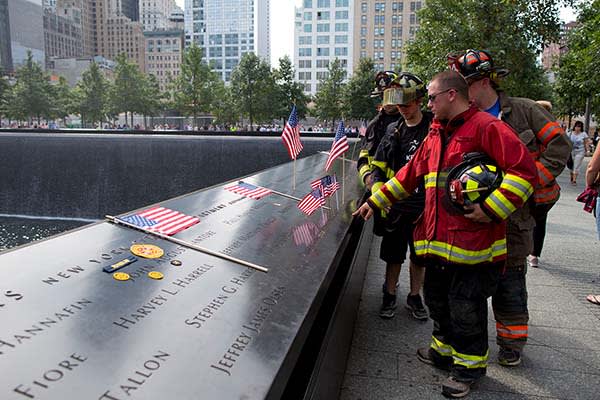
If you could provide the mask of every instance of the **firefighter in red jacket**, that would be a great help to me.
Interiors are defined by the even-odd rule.
[[[450,397],[462,397],[469,393],[472,384],[485,375],[488,355],[487,326],[487,299],[495,291],[500,271],[506,259],[506,219],[530,197],[537,177],[535,166],[524,145],[520,142],[511,128],[503,122],[469,105],[467,83],[461,75],[454,71],[446,71],[435,75],[428,89],[428,104],[435,116],[429,134],[411,160],[390,180],[353,214],[369,219],[375,210],[381,210],[406,197],[423,181],[425,186],[425,211],[416,224],[414,235],[415,253],[427,263],[424,287],[425,300],[434,323],[431,346],[417,351],[418,360],[452,371],[442,386],[443,394]],[[463,162],[463,155],[472,152],[485,153],[504,173],[500,185],[479,203],[471,204],[460,210],[452,204],[446,182],[449,170]],[[475,193],[481,188],[475,188],[469,191]]]
[[[491,298],[496,321],[497,341],[499,346],[498,363],[504,366],[515,366],[521,364],[521,354],[527,341],[529,317],[527,303],[526,274],[526,263],[528,255],[535,253],[530,259],[530,266],[537,267],[544,235],[547,213],[559,198],[560,188],[555,178],[562,172],[571,152],[571,143],[552,114],[531,99],[508,96],[498,88],[498,80],[508,74],[508,70],[495,67],[491,55],[487,52],[479,50],[468,50],[449,59],[450,67],[463,75],[469,85],[470,99],[475,106],[510,125],[527,148],[537,168],[537,178],[533,194],[527,206],[521,208],[510,216],[507,226],[507,244],[508,248],[507,267],[502,273],[497,291]]]

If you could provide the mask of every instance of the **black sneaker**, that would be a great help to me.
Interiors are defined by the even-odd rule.
[[[454,398],[461,398],[466,396],[470,391],[470,389],[474,382],[465,382],[456,380],[453,376],[449,376],[446,381],[442,385],[442,394],[447,397]]]
[[[444,357],[436,355],[434,350],[430,347],[425,347],[417,349],[417,358],[422,362],[433,366],[440,369],[447,371],[451,371],[451,366],[453,361],[451,357]]]
[[[498,358],[498,363],[503,366],[516,366],[521,364],[521,355],[519,351],[502,347],[500,347]]]
[[[406,308],[412,312],[412,315],[415,319],[423,321],[428,320],[429,316],[427,311],[424,306],[420,295],[418,294],[413,296],[409,295],[407,297],[407,301]]]
[[[383,296],[382,306],[381,306],[379,314],[381,318],[388,319],[395,317],[396,303],[396,295],[388,294],[390,293],[385,292]]]

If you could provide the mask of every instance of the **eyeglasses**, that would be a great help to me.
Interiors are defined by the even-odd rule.
[[[435,102],[436,97],[442,94],[454,89],[455,88],[448,88],[448,89],[441,91],[435,94],[431,94],[427,97],[429,102]]]

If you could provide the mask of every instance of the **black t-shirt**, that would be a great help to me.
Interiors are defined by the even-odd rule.
[[[406,125],[405,121],[402,119],[388,125],[385,136],[383,137],[375,154],[374,160],[385,162],[390,169],[395,173],[411,160],[417,150],[428,133],[433,116],[431,112],[424,112],[422,120],[418,125],[410,127]],[[400,216],[409,220],[414,220],[423,211],[425,198],[424,185],[422,182],[412,195],[408,198],[394,204],[387,218],[392,222]],[[383,182],[387,182],[388,178],[385,176],[385,172],[377,168],[375,172],[375,180]]]

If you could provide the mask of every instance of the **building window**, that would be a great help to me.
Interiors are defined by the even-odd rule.
[[[312,8],[312,0],[304,0],[303,3],[303,8]]]
[[[312,60],[299,60],[299,68],[311,68],[312,64]]]
[[[348,32],[348,23],[336,23],[335,26],[335,31],[338,32]]]
[[[328,24],[317,24],[317,32],[329,32],[330,30],[330,25]],[[337,24],[336,25],[337,27]]]
[[[312,32],[312,24],[304,24],[303,31],[307,33],[308,33]]]
[[[362,37],[366,37],[367,33],[367,28],[365,27],[361,27],[360,36]]]
[[[317,7],[320,8],[325,8],[330,7],[330,0],[317,0]]]
[[[344,47],[340,48],[336,47],[335,50],[335,56],[347,56],[348,54],[348,48]]]
[[[338,19],[348,19],[348,11],[336,11],[335,14],[335,18]]]
[[[300,57],[305,56],[310,57],[312,54],[311,48],[299,48],[299,55]]]
[[[300,36],[299,39],[299,44],[302,45],[311,45],[312,43],[312,37],[310,36]]]
[[[335,38],[335,44],[347,44],[348,42],[348,36],[346,35],[336,35]]]
[[[330,13],[327,11],[320,11],[318,12],[317,13],[317,20],[329,20],[330,18]]]
[[[316,67],[319,68],[328,68],[329,66],[329,60],[317,60],[316,63]]]
[[[385,2],[376,2],[375,5],[375,12],[384,12],[385,10]]]
[[[365,15],[361,15],[361,25],[366,25],[367,23],[367,16]]]
[[[329,48],[325,47],[321,48],[317,48],[317,56],[329,56]]]
[[[336,7],[348,7],[349,3],[349,1],[347,0],[336,0]]]
[[[312,19],[312,12],[304,12],[303,16],[303,20],[307,21],[311,21]]]
[[[330,40],[329,36],[317,36],[317,44],[329,44]]]

